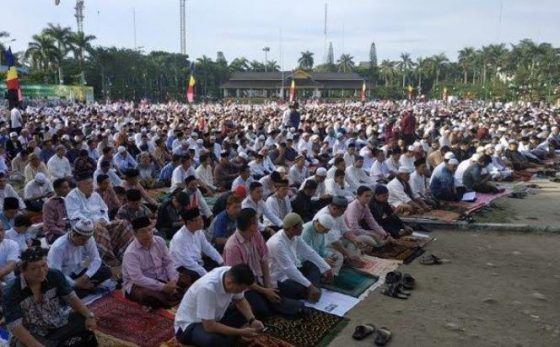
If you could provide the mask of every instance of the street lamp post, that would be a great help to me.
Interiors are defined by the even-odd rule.
[[[266,73],[267,71],[267,67],[268,59],[267,61],[268,52],[270,51],[270,47],[264,47],[263,49],[265,56],[264,63],[264,67]]]

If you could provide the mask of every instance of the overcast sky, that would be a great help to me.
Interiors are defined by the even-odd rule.
[[[414,57],[445,53],[454,60],[458,50],[466,46],[478,47],[491,43],[515,43],[524,38],[548,42],[560,47],[560,0],[329,0],[328,5],[327,41],[333,42],[335,59],[343,53],[351,54],[356,62],[368,60],[369,46],[373,40],[377,46],[378,59],[397,59],[401,52],[409,52]],[[264,60],[263,46],[270,46],[269,60],[275,60],[286,69],[294,68],[302,50],[314,51],[316,64],[324,61],[324,0],[187,0],[187,52],[190,57],[199,57],[204,54],[214,59],[217,51],[223,51],[228,61],[241,55],[251,59]],[[85,0],[85,13],[84,32],[97,36],[96,45],[134,48],[133,7],[136,14],[137,45],[145,51],[158,50],[179,52],[179,0]],[[0,31],[8,31],[16,41],[11,44],[15,52],[24,50],[32,35],[39,32],[50,22],[76,28],[74,13],[75,0],[61,0],[60,6],[54,6],[54,0],[0,0]]]

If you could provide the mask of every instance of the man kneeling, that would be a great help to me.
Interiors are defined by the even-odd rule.
[[[244,297],[244,293],[255,281],[254,275],[247,264],[239,264],[232,267],[226,266],[216,268],[199,279],[191,286],[183,298],[177,312],[174,325],[177,340],[183,344],[195,345],[199,347],[232,346],[238,337],[254,337],[265,328],[261,321],[256,320],[248,302]],[[233,301],[235,308],[227,309]],[[247,322],[249,326],[243,327]]]
[[[123,278],[123,288],[126,298],[136,301],[153,308],[168,308],[177,305],[189,282],[188,276],[180,276],[176,270],[165,242],[160,236],[154,236],[154,226],[147,217],[140,217],[132,220],[134,239],[125,251],[122,268]]]

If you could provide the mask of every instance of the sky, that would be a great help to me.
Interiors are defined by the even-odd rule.
[[[328,2],[327,41],[333,44],[335,60],[344,52],[353,56],[355,62],[368,61],[370,43],[375,41],[379,63],[383,59],[397,60],[402,52],[410,53],[413,58],[443,53],[455,61],[458,50],[469,45],[478,48],[484,45],[502,42],[509,45],[525,38],[560,46],[560,0],[316,0],[187,0],[187,55],[197,58],[204,55],[215,59],[217,51],[223,51],[229,62],[240,55],[252,60],[264,61],[263,47],[269,47],[268,60],[275,60],[286,70],[294,68],[302,51],[308,50],[314,53],[315,64],[325,62],[324,7]],[[133,12],[136,18],[136,47],[146,52],[157,50],[180,52],[179,0],[85,0],[84,32],[97,37],[96,45],[135,48]],[[54,6],[54,0],[0,0],[0,7],[3,13],[0,19],[0,31],[8,31],[16,41],[11,43],[14,52],[25,50],[33,34],[40,32],[49,23],[58,23],[76,30],[74,11],[75,0],[62,0],[59,6]]]

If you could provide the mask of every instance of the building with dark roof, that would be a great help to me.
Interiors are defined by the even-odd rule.
[[[221,86],[225,97],[277,97],[286,98],[289,94],[289,90],[293,79],[294,80],[298,97],[359,97],[364,83],[368,91],[370,90],[369,83],[356,73],[324,72],[308,72],[301,70],[294,71],[272,72],[235,72],[230,79]]]

